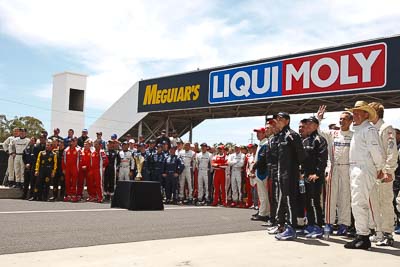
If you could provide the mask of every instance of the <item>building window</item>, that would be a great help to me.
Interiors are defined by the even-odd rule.
[[[69,99],[69,110],[74,111],[79,111],[83,112],[84,106],[84,90],[74,89],[70,88]]]

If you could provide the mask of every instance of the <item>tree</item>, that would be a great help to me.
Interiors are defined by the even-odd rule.
[[[44,130],[43,124],[39,119],[29,116],[18,117],[14,117],[14,119],[8,120],[5,115],[0,115],[0,142],[4,142],[4,140],[12,134],[12,130],[15,128],[23,128],[27,129],[27,136],[30,137],[32,136],[39,137],[40,133]]]

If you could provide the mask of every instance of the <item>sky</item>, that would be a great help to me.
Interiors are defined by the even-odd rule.
[[[88,127],[138,80],[223,65],[292,53],[399,34],[400,16],[400,1],[371,1],[367,0],[337,1],[326,0],[316,1],[209,1],[205,0],[177,1],[134,1],[124,0],[110,1],[42,0],[36,1],[0,0],[0,113],[9,117],[31,115],[41,120],[50,131],[52,75],[65,71],[88,74],[86,104],[86,126]],[[193,130],[193,141],[213,143],[220,142],[248,143],[251,138],[252,129],[263,125],[264,117],[206,120]],[[390,110],[386,112],[386,121],[400,128],[400,113],[396,110]],[[328,113],[322,127],[338,121],[338,113]],[[292,127],[297,129],[297,121],[309,114],[293,116]]]

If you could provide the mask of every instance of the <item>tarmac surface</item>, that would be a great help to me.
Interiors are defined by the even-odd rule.
[[[109,204],[48,202],[31,202],[20,200],[4,200],[0,201],[0,266],[46,266],[53,264],[60,266],[122,266],[281,266],[396,266],[400,263],[400,236],[395,236],[395,247],[378,247],[374,245],[370,251],[344,250],[343,245],[348,238],[331,237],[328,241],[312,239],[299,238],[294,241],[278,241],[266,233],[260,222],[253,222],[249,219],[254,210],[231,208],[183,206],[166,206],[164,211],[132,211],[110,208]]]

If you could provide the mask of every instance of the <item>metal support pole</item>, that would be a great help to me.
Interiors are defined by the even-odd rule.
[[[166,129],[166,135],[169,136],[169,122],[170,120],[169,115],[166,120],[166,126],[165,131]]]
[[[143,131],[143,127],[142,120],[139,122],[138,129],[138,139],[136,140],[139,140],[139,136],[141,136]]]
[[[189,142],[192,143],[193,133],[193,124],[191,120],[190,125],[189,138]]]

